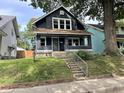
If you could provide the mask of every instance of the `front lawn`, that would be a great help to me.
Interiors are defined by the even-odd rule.
[[[53,58],[38,58],[35,63],[33,62],[31,58],[27,59],[23,59],[7,60],[0,60],[0,84],[11,84],[16,83],[31,82],[47,80],[64,79],[72,78],[70,70],[67,68],[64,61],[59,59]]]
[[[90,60],[87,60],[87,61],[89,68],[89,76],[92,76],[90,77],[95,76],[97,76],[95,77],[102,75],[107,75],[105,74],[109,75],[113,75],[111,74],[114,73],[118,75],[124,75],[124,60],[121,60],[121,58],[117,56],[104,56],[100,55],[98,56],[97,56],[94,58]]]

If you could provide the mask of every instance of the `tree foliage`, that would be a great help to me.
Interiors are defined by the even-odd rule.
[[[57,7],[61,5],[64,5],[66,7],[70,7],[70,10],[75,16],[80,17],[83,15],[84,16],[90,16],[90,18],[94,18],[95,17],[99,20],[103,20],[104,14],[103,6],[103,2],[107,0],[31,0],[31,4],[34,8],[38,8],[38,7],[42,9],[44,9],[42,10],[46,13],[49,12]],[[124,0],[113,0],[113,14],[115,19],[120,19],[124,18]],[[25,0],[20,0],[23,1],[27,1]]]
[[[32,31],[32,20],[33,22],[32,18],[28,23],[26,27],[25,26],[24,31],[20,32],[20,39],[17,40],[17,44],[18,46],[27,50],[33,49],[32,48],[32,39],[33,39],[35,35]]]

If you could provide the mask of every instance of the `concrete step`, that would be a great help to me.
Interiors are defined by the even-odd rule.
[[[72,69],[80,68],[78,66],[70,66],[71,70]]]
[[[75,70],[77,71],[72,71],[72,73],[84,73],[80,70]]]
[[[75,77],[84,77],[85,76],[84,73],[77,73],[72,75]]]
[[[81,80],[85,80],[87,78],[85,77],[76,77],[74,78],[78,81]]]
[[[66,62],[69,64],[73,64],[72,65],[77,63],[73,62],[68,62],[70,61]]]
[[[73,71],[80,71],[80,68],[70,68],[72,72]]]
[[[77,67],[79,66],[76,64],[67,64],[72,67],[78,66]]]

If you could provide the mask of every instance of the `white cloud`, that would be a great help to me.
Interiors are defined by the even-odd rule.
[[[7,15],[18,16],[25,16],[20,12],[14,11],[13,9],[9,8],[7,9],[0,9],[0,13],[3,15]]]

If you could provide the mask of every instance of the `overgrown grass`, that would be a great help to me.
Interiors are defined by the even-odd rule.
[[[71,78],[71,73],[70,71],[66,66],[64,61],[59,59],[53,58],[38,58],[35,63],[31,60],[33,59],[24,59],[8,60],[0,60],[0,84],[10,84],[17,83],[37,81],[47,80],[58,79],[62,79]]]
[[[113,73],[120,75],[123,75],[124,73],[124,60],[121,60],[121,58],[117,56],[104,56],[100,55],[98,56],[97,56],[91,60],[87,60],[87,61],[89,68],[89,76],[97,76],[109,74],[111,75]]]

